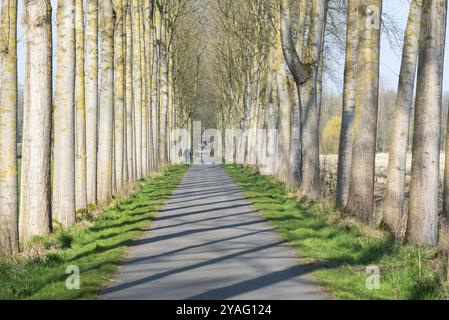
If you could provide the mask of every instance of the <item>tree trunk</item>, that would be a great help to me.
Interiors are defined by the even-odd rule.
[[[166,46],[166,31],[163,22],[161,22],[161,47],[160,45],[161,52],[160,57],[161,61],[160,68],[160,90],[161,94],[160,105],[160,132],[159,134],[160,140],[159,144],[160,148],[159,153],[161,164],[164,165],[167,163],[167,132],[168,110],[168,54]]]
[[[407,150],[415,81],[419,42],[419,38],[421,19],[421,0],[413,0],[411,4],[405,35],[400,75],[393,119],[390,126],[391,128],[389,151],[389,161],[387,175],[386,195],[384,203],[384,215],[383,220],[397,239],[404,239],[407,220],[407,214],[404,214],[404,200],[406,168]]]
[[[301,184],[300,188],[303,195],[312,198],[317,198],[321,195],[320,186],[320,149],[319,151],[320,139],[319,123],[320,113],[320,106],[318,102],[318,94],[319,66],[321,61],[324,32],[326,23],[327,9],[327,0],[314,0],[312,4],[311,20],[311,24],[308,36],[307,49],[304,54],[304,60],[306,65],[310,66],[309,74],[303,87],[304,99],[301,99],[302,106],[301,119],[301,145],[302,149],[301,166]]]
[[[86,146],[86,115],[85,92],[84,58],[84,15],[83,0],[76,0],[75,34],[76,52],[76,67],[75,90],[75,120],[76,124],[75,131],[75,189],[76,195],[75,197],[77,210],[82,209],[87,207],[87,197]]]
[[[278,67],[279,69],[277,77],[277,87],[279,103],[279,110],[278,131],[279,129],[277,160],[277,172],[276,176],[282,181],[287,181],[289,176],[289,151],[290,141],[291,105],[289,97],[288,84],[288,67],[282,59],[279,59],[280,64]]]
[[[135,170],[137,180],[142,179],[142,109],[143,105],[142,100],[142,81],[141,58],[140,35],[140,25],[139,0],[132,0],[132,6],[131,10],[132,16],[132,26],[133,48],[133,80],[134,88],[133,86],[134,98],[135,142],[135,162],[136,166]]]
[[[440,122],[442,102],[442,78],[446,27],[447,1],[433,0],[424,0],[422,7],[422,19],[420,39],[420,45],[415,112],[414,133],[412,156],[412,166],[410,192],[410,203],[407,236],[409,243],[432,246],[437,243],[438,210],[439,168],[440,146]]]
[[[125,92],[125,77],[124,54],[124,17],[123,0],[115,0],[114,4],[116,20],[114,34],[114,115],[114,148],[115,154],[114,158],[115,168],[115,183],[117,191],[121,191],[124,186],[124,158],[126,154],[124,151],[124,138],[125,122],[124,106]]]
[[[359,28],[357,20],[358,1],[354,0],[349,0],[348,5],[347,30],[346,37],[346,51],[345,60],[344,81],[343,102],[341,124],[337,177],[336,201],[340,206],[345,207],[348,201],[350,180],[352,155],[353,133],[355,108],[356,90],[357,58],[357,46],[359,37]]]
[[[153,33],[155,41],[154,40],[153,61],[153,66],[152,101],[152,120],[154,156],[155,162],[156,167],[160,167],[160,125],[161,96],[160,87],[161,71],[160,73],[161,63],[161,15],[159,9],[156,7],[154,11],[154,24]]]
[[[57,12],[58,37],[56,82],[54,120],[54,148],[53,201],[53,218],[64,227],[68,227],[75,222],[75,132],[74,127],[75,59],[75,0],[59,0]]]
[[[301,140],[301,103],[296,84],[290,87],[292,103],[291,128],[290,157],[290,171],[289,183],[295,186],[299,185],[301,180],[301,157],[302,153]],[[298,37],[296,45],[295,45],[299,59],[303,59],[303,50],[305,42],[306,20],[308,0],[300,0],[299,6],[298,27]]]
[[[152,74],[153,62],[153,39],[154,41],[153,34],[152,22],[153,14],[153,5],[151,0],[145,0],[145,18],[144,22],[145,36],[145,57],[146,61],[145,63],[146,71],[145,69],[146,77],[147,88],[146,95],[147,100],[146,103],[146,107],[148,111],[146,122],[147,122],[147,139],[148,143],[147,148],[147,157],[148,162],[147,166],[149,171],[153,170],[154,164],[154,154],[152,120],[152,96],[153,98],[152,90],[153,80],[154,74]]]
[[[303,195],[312,198],[320,197],[320,193],[319,137],[320,139],[319,126],[319,118],[320,112],[317,97],[317,84],[320,58],[322,54],[322,47],[327,11],[327,0],[314,0],[312,3],[312,12],[311,25],[309,29],[307,48],[304,57],[305,64],[310,67],[306,69],[301,61],[293,42],[293,38],[290,31],[291,19],[289,5],[287,0],[280,0],[281,24],[281,34],[282,46],[285,60],[295,80],[298,92],[298,97],[305,97],[298,100],[302,103],[301,110],[301,146],[302,150],[301,163],[301,191]]]
[[[25,241],[36,235],[44,235],[49,233],[51,229],[51,195],[50,191],[51,181],[51,126],[52,104],[52,39],[51,4],[49,0],[39,0],[35,1],[25,1],[22,20],[24,25],[25,39],[25,75],[24,108],[21,180],[19,230],[20,240]]]
[[[289,83],[289,87],[291,103],[292,107],[291,114],[291,132],[289,162],[289,184],[293,186],[299,185],[301,181],[301,156],[302,152],[301,143],[301,104],[298,93],[297,89],[296,84]]]
[[[125,94],[126,116],[126,147],[127,163],[128,177],[129,181],[134,181],[135,178],[134,173],[134,142],[135,144],[134,135],[134,123],[133,119],[134,109],[133,83],[132,56],[133,51],[132,38],[132,19],[130,1],[127,0],[125,10],[126,10],[125,29],[126,42],[125,63],[126,80],[125,83]]]
[[[17,33],[16,29],[17,25],[17,0],[4,0],[2,4],[0,22],[0,137],[0,256],[11,256],[19,251],[18,218],[18,190],[17,167],[17,106],[18,101],[17,74]]]
[[[86,76],[85,80],[86,92],[85,100],[86,108],[86,166],[87,202],[91,204],[95,203],[97,199],[97,123],[98,97],[98,0],[87,0],[86,9],[86,51],[85,68]]]
[[[97,184],[98,201],[107,201],[112,195],[112,171],[113,161],[112,163],[113,144],[112,140],[113,136],[113,115],[114,83],[113,56],[114,58],[114,27],[113,8],[111,0],[103,0],[99,10],[100,14],[101,49],[100,92],[99,101],[100,103],[98,132],[100,132],[98,141]]]
[[[348,211],[357,216],[364,221],[370,223],[374,222],[374,182],[377,128],[378,104],[379,78],[380,27],[380,20],[382,4],[382,0],[362,0],[358,7],[361,24],[361,29],[357,62],[358,67],[357,76],[356,103],[353,137],[353,151],[349,194],[347,207]]]
[[[148,112],[148,106],[147,81],[147,64],[145,46],[145,28],[144,30],[145,22],[145,8],[143,3],[139,7],[140,25],[139,23],[140,41],[140,56],[142,79],[142,149],[141,153],[142,171],[142,177],[146,177],[148,173],[148,162],[147,164],[148,156],[147,158],[148,144],[147,138],[148,130],[148,124],[147,120]]]

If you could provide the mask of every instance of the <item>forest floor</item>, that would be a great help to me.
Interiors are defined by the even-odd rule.
[[[239,166],[226,166],[227,171],[243,190],[248,199],[274,227],[288,243],[297,249],[303,258],[299,261],[316,265],[312,273],[316,280],[338,299],[449,299],[449,291],[443,288],[444,269],[435,250],[410,246],[396,245],[387,233],[366,227],[354,220],[345,217],[330,202],[324,201],[303,203],[298,200],[294,191],[290,191],[281,183],[268,176],[261,176],[250,169]],[[377,269],[380,277],[377,285],[375,275]]]
[[[142,182],[136,187],[139,191],[128,197],[114,200],[115,204],[98,216],[90,218],[88,214],[68,231],[56,231],[51,236],[34,238],[28,245],[28,254],[20,256],[11,261],[0,260],[0,300],[5,299],[94,299],[98,298],[98,293],[111,278],[120,264],[127,249],[148,228],[149,222],[153,220],[157,211],[165,202],[180,181],[187,167],[183,166],[175,166],[164,170]],[[79,267],[81,284],[79,290],[67,290],[66,281],[70,274],[66,273],[68,265]],[[43,250],[43,254],[38,253]]]

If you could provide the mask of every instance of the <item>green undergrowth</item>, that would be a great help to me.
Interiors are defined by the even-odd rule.
[[[244,191],[249,200],[288,243],[299,251],[302,263],[306,265],[313,277],[337,299],[448,299],[448,291],[441,285],[444,272],[435,250],[405,245],[397,245],[387,233],[368,228],[353,220],[346,218],[332,205],[325,201],[309,202],[300,202],[297,197],[286,189],[285,185],[271,177],[258,175],[253,170],[234,165],[225,167],[227,171]],[[379,286],[376,285],[376,276],[368,270],[380,270]]]
[[[47,237],[37,237],[32,240],[30,246],[45,247],[48,251],[42,255],[19,257],[12,260],[0,260],[0,299],[96,299],[98,293],[102,288],[112,277],[126,250],[148,227],[156,212],[166,201],[180,181],[187,167],[183,166],[175,166],[165,169],[147,180],[141,181],[138,192],[118,202],[103,213],[90,221],[82,220],[68,230],[59,230]],[[71,265],[80,269],[80,290],[67,290],[66,281],[72,271]]]

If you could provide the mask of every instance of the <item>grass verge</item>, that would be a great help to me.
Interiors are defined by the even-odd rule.
[[[280,182],[268,176],[262,176],[247,168],[235,165],[225,167],[227,171],[244,191],[249,200],[288,243],[298,249],[302,257],[301,262],[308,265],[314,277],[320,284],[331,292],[336,299],[449,299],[448,291],[441,285],[444,272],[436,252],[430,249],[404,245],[396,245],[387,233],[365,227],[355,221],[343,217],[334,206],[324,201],[302,203]],[[375,289],[375,274],[367,273],[367,268],[372,266],[379,269],[380,275],[379,289]]]
[[[155,217],[155,213],[171,194],[179,182],[186,169],[186,166],[174,166],[147,180],[141,182],[140,191],[109,208],[100,216],[92,221],[89,227],[83,227],[86,221],[82,221],[68,230],[59,231],[48,237],[34,239],[47,247],[57,248],[41,256],[35,257],[19,257],[12,261],[0,260],[0,300],[7,299],[96,299],[99,291],[111,278],[120,262],[126,250],[148,227],[149,222]],[[79,290],[67,290],[65,284],[69,275],[65,272],[69,266],[77,266],[80,272],[81,285]]]

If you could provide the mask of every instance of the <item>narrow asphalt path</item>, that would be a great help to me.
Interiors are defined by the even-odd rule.
[[[188,170],[183,180],[143,237],[132,246],[114,281],[100,293],[105,299],[137,299],[141,300],[182,299],[330,299],[329,295],[314,283],[310,276],[311,266],[301,265],[296,250],[286,246],[270,225],[266,223],[253,206],[249,204],[242,192],[221,167],[196,165]]]

